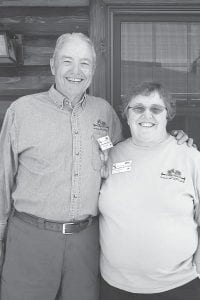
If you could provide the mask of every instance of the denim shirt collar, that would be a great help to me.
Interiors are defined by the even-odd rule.
[[[68,97],[65,96],[58,91],[56,90],[55,85],[52,85],[50,89],[49,90],[49,96],[50,98],[53,102],[59,109],[63,109],[65,104],[66,105],[69,106],[67,107],[73,110],[73,108],[70,101],[69,102]],[[80,105],[84,106],[86,101],[86,93],[84,93],[83,97],[81,99],[75,106]]]

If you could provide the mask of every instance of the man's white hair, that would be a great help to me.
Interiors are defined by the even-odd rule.
[[[96,54],[93,42],[91,40],[89,37],[82,33],[78,33],[74,32],[72,33],[67,33],[63,34],[57,39],[56,44],[53,55],[52,59],[53,58],[54,60],[56,56],[58,51],[62,48],[63,44],[64,44],[69,40],[75,38],[75,39],[79,39],[87,43],[91,48],[93,55],[93,65],[95,69],[96,63]]]

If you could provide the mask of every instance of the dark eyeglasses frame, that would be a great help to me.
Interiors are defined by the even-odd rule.
[[[130,106],[129,105],[127,109],[132,111],[137,114],[143,114],[148,108],[150,112],[154,115],[158,115],[162,113],[163,111],[167,109],[165,106],[160,105],[156,104],[152,104],[150,107],[146,107],[146,106],[139,104],[141,105]]]

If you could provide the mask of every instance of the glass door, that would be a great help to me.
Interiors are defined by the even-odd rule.
[[[200,135],[199,131],[200,125],[200,23],[192,15],[184,16],[179,15],[173,16],[167,14],[147,15],[121,15],[115,16],[113,30],[113,105],[118,112],[121,100],[126,94],[129,88],[143,81],[154,81],[162,83],[170,92],[177,101],[177,116],[169,126],[169,130],[174,128],[185,130],[189,135],[195,139],[196,143],[200,146]],[[126,129],[125,135],[130,135]]]

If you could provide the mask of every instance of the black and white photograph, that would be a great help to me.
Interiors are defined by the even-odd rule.
[[[200,300],[200,292],[200,0],[0,0],[0,300]]]

